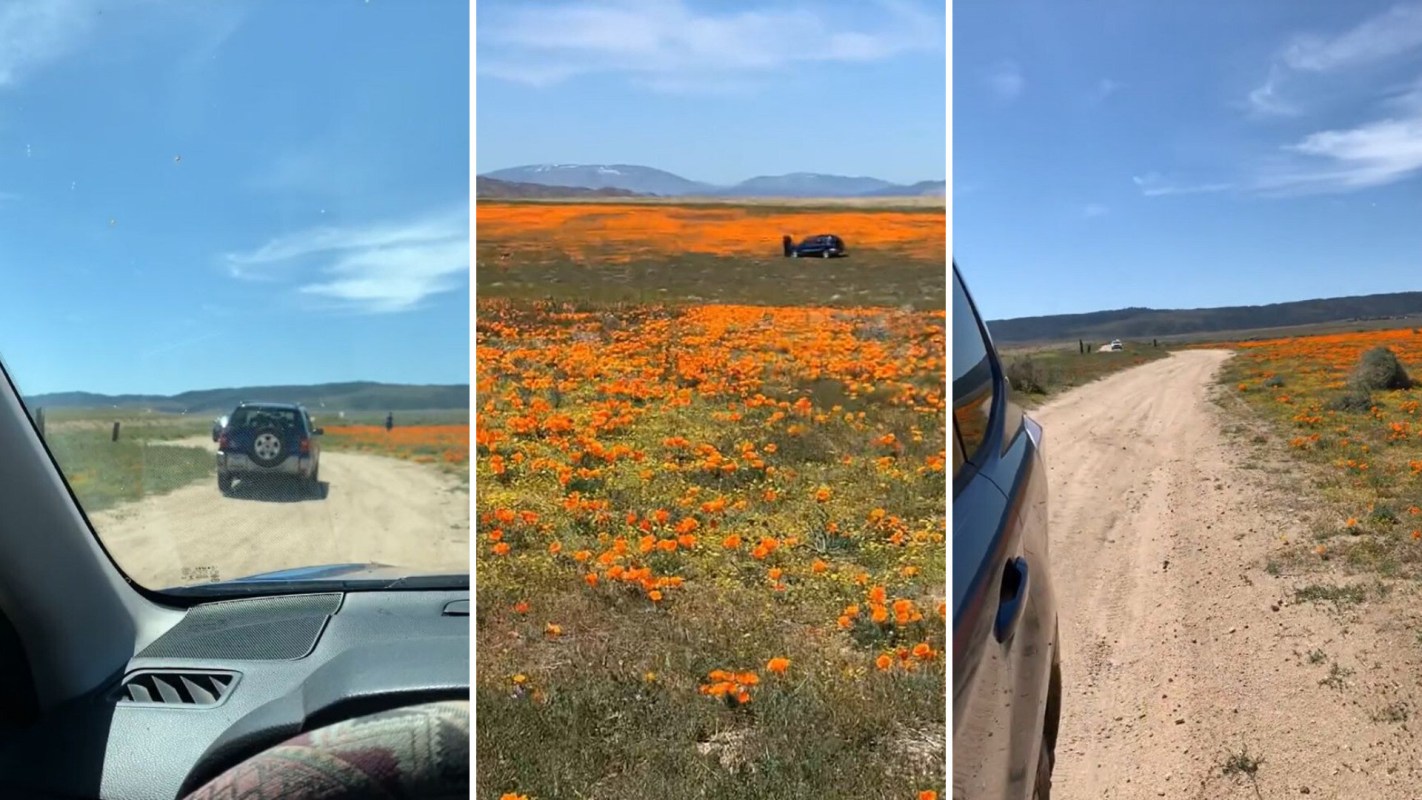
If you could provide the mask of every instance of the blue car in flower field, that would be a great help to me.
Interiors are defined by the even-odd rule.
[[[793,258],[810,257],[824,258],[843,257],[849,254],[842,238],[832,234],[821,234],[806,238],[798,244],[794,244],[790,236],[783,237],[784,256]]]

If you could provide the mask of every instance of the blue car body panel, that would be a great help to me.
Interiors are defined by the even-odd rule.
[[[985,325],[976,324],[987,347],[988,359],[954,386],[955,448],[963,442],[958,429],[959,411],[976,403],[990,404],[991,412],[982,444],[955,470],[953,508],[953,797],[995,800],[1032,798],[1038,778],[1039,762],[1054,750],[1060,703],[1059,688],[1054,681],[1058,661],[1057,612],[1048,559],[1046,474],[1042,452],[1043,432],[1012,400]],[[955,269],[955,292],[961,291],[971,314],[980,321]]]

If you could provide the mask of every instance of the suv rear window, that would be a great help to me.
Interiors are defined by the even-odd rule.
[[[300,427],[298,413],[292,409],[264,408],[240,408],[231,417],[230,426],[234,428],[251,428],[272,426],[287,429]]]

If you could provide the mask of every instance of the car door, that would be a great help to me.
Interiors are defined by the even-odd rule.
[[[953,482],[954,758],[953,797],[992,800],[1032,797],[1042,744],[1051,671],[1055,650],[1055,608],[1047,575],[1045,481],[1039,451],[1041,432],[1010,400],[1005,380],[986,330],[955,268],[953,286],[953,389],[954,471]]]

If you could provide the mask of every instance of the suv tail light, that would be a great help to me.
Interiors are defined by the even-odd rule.
[[[229,439],[228,434],[225,430],[220,433],[218,443],[218,449],[225,450],[229,448]]]
[[[310,455],[310,447],[311,443],[309,438],[304,437],[299,440],[299,453],[302,455]]]

